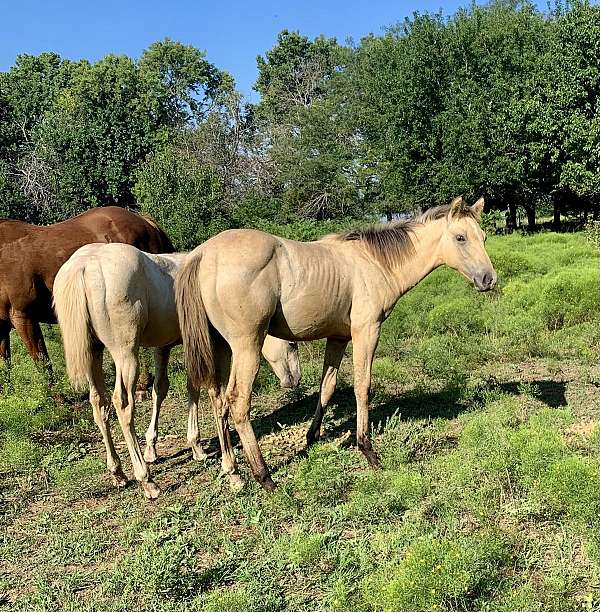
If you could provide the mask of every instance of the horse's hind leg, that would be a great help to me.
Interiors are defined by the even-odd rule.
[[[146,446],[144,454],[144,459],[148,462],[153,462],[157,459],[156,448],[156,442],[158,435],[158,423],[161,405],[168,392],[169,386],[168,371],[168,362],[171,350],[171,347],[163,347],[154,349],[155,377],[152,392],[152,414],[150,423],[145,437],[146,441]]]
[[[307,441],[307,446],[311,446],[312,444],[320,439],[320,431],[324,412],[336,388],[337,376],[341,361],[343,357],[348,341],[328,339],[326,346],[323,370],[318,403],[311,425],[306,435]]]
[[[4,361],[8,367],[10,365],[10,336],[11,324],[9,320],[0,320],[0,360]]]
[[[140,371],[136,388],[136,401],[143,401],[146,397],[147,392],[152,384],[151,379],[151,374],[149,368],[149,349],[140,348],[138,358]],[[156,355],[155,357],[155,364],[156,362]]]
[[[275,484],[272,479],[257,442],[250,420],[251,394],[254,381],[259,368],[263,334],[260,338],[256,337],[237,338],[230,343],[233,356],[229,381],[225,395],[225,403],[231,410],[234,422],[254,478],[266,489],[270,491],[274,490]]]
[[[135,478],[141,483],[145,496],[150,499],[155,499],[160,493],[160,489],[151,479],[147,465],[143,458],[135,430],[134,420],[135,412],[135,390],[138,373],[138,363],[134,350],[124,347],[114,354],[116,371],[115,389],[113,395],[113,402],[116,408],[117,414],[130,455]]]
[[[228,423],[229,407],[225,399],[227,382],[230,375],[231,353],[229,346],[222,340],[217,348],[216,363],[216,380],[214,385],[209,386],[208,393],[211,403],[221,449],[221,455],[222,473],[227,476],[231,489],[237,491],[243,488],[244,483],[238,471]]]
[[[13,325],[33,360],[37,363],[41,362],[48,375],[51,385],[54,380],[52,368],[42,332],[38,322],[30,319],[28,316],[22,313],[17,313],[10,316]]]
[[[200,442],[200,435],[198,425],[198,416],[199,390],[193,388],[188,378],[187,384],[188,412],[187,440],[192,451],[193,460],[201,461],[207,458],[207,454],[202,446]]]
[[[128,480],[123,472],[120,460],[115,450],[111,434],[109,421],[111,410],[111,406],[106,389],[102,367],[102,356],[103,350],[100,348],[94,351],[91,374],[88,378],[90,392],[89,397],[93,410],[94,419],[102,435],[106,450],[106,455],[107,467],[113,478],[116,485],[120,487],[125,485]]]

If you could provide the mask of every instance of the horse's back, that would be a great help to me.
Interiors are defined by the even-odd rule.
[[[289,240],[255,230],[230,230],[219,234],[199,247],[193,254],[200,257],[198,272],[206,310],[213,325],[227,338],[227,331],[240,334],[251,320],[259,326],[268,324],[269,333],[289,340],[318,338],[324,335],[345,335],[348,331],[348,315],[352,301],[353,273],[346,257],[334,252],[330,243],[317,241],[307,243]]]
[[[74,231],[78,231],[83,239],[82,244],[92,242],[123,243],[132,245],[141,250],[152,253],[173,252],[173,247],[167,235],[149,218],[116,206],[106,206],[91,209],[73,218],[52,226],[48,226],[49,230],[62,237]]]
[[[125,243],[153,253],[172,252],[173,247],[167,236],[154,222],[120,207],[110,206],[92,209],[65,221],[48,226],[37,226],[14,220],[1,220],[0,225],[0,318],[8,318],[10,312],[21,312],[37,321],[54,322],[54,315],[51,304],[51,299],[55,276],[60,268],[80,246],[92,243]]]
[[[78,250],[72,258],[85,265],[88,300],[94,312],[91,316],[93,325],[101,341],[108,346],[134,342],[149,346],[161,346],[179,341],[179,335],[174,297],[174,277],[177,267],[171,259],[145,253],[131,245],[118,243],[86,245]]]

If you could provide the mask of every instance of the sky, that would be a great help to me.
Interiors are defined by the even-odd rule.
[[[274,45],[277,35],[282,29],[297,30],[311,38],[320,34],[336,38],[342,43],[349,37],[357,41],[368,33],[381,34],[384,29],[416,11],[441,11],[450,15],[460,6],[468,5],[471,0],[408,0],[404,1],[382,0],[263,0],[233,1],[173,0],[169,2],[153,0],[0,0],[0,71],[8,70],[20,53],[36,54],[52,50],[63,57],[75,60],[84,58],[94,61],[109,53],[124,54],[136,58],[153,42],[167,37],[203,50],[209,62],[233,75],[239,90],[253,101],[259,97],[251,89],[257,75],[256,56],[264,53]]]

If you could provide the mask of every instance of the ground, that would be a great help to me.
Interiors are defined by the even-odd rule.
[[[185,441],[184,373],[179,352],[173,358],[171,393],[163,409],[158,448],[160,459],[151,469],[163,492],[156,502],[146,502],[138,486],[115,489],[105,471],[103,449],[84,395],[70,388],[64,376],[58,332],[49,329],[51,355],[58,368],[59,385],[51,390],[17,344],[11,377],[5,371],[0,399],[0,606],[12,610],[172,610],[241,611],[314,610],[403,611],[448,610],[560,611],[600,609],[600,438],[599,417],[600,267],[598,253],[579,235],[545,234],[529,237],[515,236],[489,239],[489,250],[501,282],[493,295],[479,295],[451,270],[437,271],[402,300],[384,330],[374,366],[371,415],[375,443],[384,468],[373,472],[354,447],[354,405],[350,359],[345,358],[338,391],[326,416],[324,441],[305,454],[304,436],[315,406],[324,343],[302,346],[303,383],[299,390],[281,391],[265,365],[261,371],[254,399],[253,425],[279,488],[270,496],[250,481],[242,492],[234,495],[220,475],[216,441],[207,409],[202,417],[202,431],[215,454],[205,462],[193,462]],[[151,408],[145,400],[135,420],[142,439]],[[126,471],[132,473],[117,422],[112,424]],[[241,469],[249,476],[240,448]]]

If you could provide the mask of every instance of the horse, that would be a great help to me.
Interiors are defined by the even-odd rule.
[[[52,372],[47,350],[39,323],[56,323],[52,303],[53,283],[58,270],[80,246],[94,242],[121,242],[131,244],[145,251],[156,253],[172,252],[174,248],[168,237],[150,217],[137,214],[116,206],[110,206],[92,209],[66,221],[47,226],[39,226],[11,219],[0,219],[0,358],[10,365],[10,332],[14,327],[34,361],[45,363],[52,381]]]
[[[348,342],[353,342],[354,389],[357,407],[357,445],[373,468],[380,465],[369,436],[368,395],[370,387],[372,362],[383,322],[390,314],[398,299],[432,271],[443,264],[455,269],[472,282],[479,291],[488,291],[496,285],[496,274],[485,249],[485,235],[479,225],[484,199],[469,207],[462,198],[455,198],[451,203],[430,209],[415,220],[330,235],[317,241],[305,243],[288,240],[259,231],[245,229],[225,231],[207,241],[190,253],[176,278],[176,298],[188,375],[194,387],[206,386],[217,418],[226,423],[230,410],[253,476],[266,490],[273,490],[275,486],[260,450],[249,418],[252,387],[258,369],[260,346],[267,333],[291,342],[327,338],[318,405],[306,438],[309,446],[319,439],[323,415],[335,388],[338,369]],[[223,471],[233,477],[238,473],[231,444],[226,440],[222,452]]]
[[[103,349],[107,348],[116,363],[116,377],[113,400],[131,459],[135,478],[140,482],[146,497],[154,500],[161,491],[151,478],[147,464],[156,460],[156,443],[160,408],[169,388],[167,369],[170,352],[181,340],[174,295],[174,278],[187,253],[152,255],[126,244],[90,244],[79,248],[59,270],[54,283],[54,306],[62,334],[68,375],[75,386],[89,385],[89,397],[95,421],[101,431],[107,455],[107,467],[118,487],[128,483],[112,440],[109,421],[111,407],[102,370]],[[134,426],[135,394],[139,363],[139,346],[154,347],[155,377],[152,393],[152,416],[146,435],[146,450],[142,457]],[[262,351],[284,387],[296,387],[300,379],[297,343],[266,336]],[[188,439],[194,458],[200,460],[206,457],[199,440],[197,412],[199,391],[188,384]],[[228,433],[219,430],[219,438],[228,438]]]

